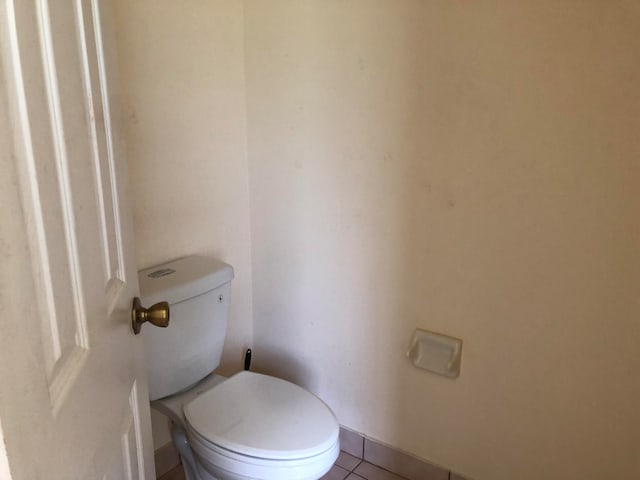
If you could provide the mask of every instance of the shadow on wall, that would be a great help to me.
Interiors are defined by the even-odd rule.
[[[261,351],[259,358],[252,370],[256,372],[284,379],[308,389],[314,384],[314,380],[313,371],[307,366],[303,364],[295,357],[281,351]]]
[[[316,4],[311,10],[289,6],[287,12],[270,12],[266,25],[255,6],[247,11],[250,169],[251,173],[256,363],[262,371],[293,380],[317,393],[334,407],[342,424],[413,451],[424,436],[419,431],[408,433],[417,404],[424,405],[434,400],[425,394],[425,385],[449,386],[411,370],[404,354],[415,327],[438,329],[459,336],[463,330],[441,315],[434,322],[425,306],[432,305],[441,285],[430,262],[442,256],[440,238],[451,234],[446,230],[433,240],[435,228],[446,229],[457,201],[447,166],[447,129],[458,117],[447,122],[447,100],[442,94],[449,81],[429,72],[424,56],[447,56],[436,47],[415,49],[415,45],[428,45],[439,35],[425,31],[423,19],[404,3],[399,8],[363,8]]]
[[[256,367],[310,388],[335,409],[341,424],[477,479],[598,478],[635,473],[633,421],[640,421],[629,392],[640,393],[628,365],[640,366],[634,341],[640,337],[635,319],[640,258],[637,253],[639,201],[636,194],[638,145],[634,135],[640,110],[633,80],[638,77],[638,17],[596,2],[577,10],[572,3],[481,2],[369,2],[248,2],[245,8]],[[453,381],[414,369],[404,355],[414,328],[425,328],[464,339],[462,375]]]

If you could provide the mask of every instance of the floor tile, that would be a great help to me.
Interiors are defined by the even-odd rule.
[[[179,465],[158,479],[159,480],[185,480],[184,470],[183,469],[181,465]]]
[[[349,475],[349,471],[339,466],[334,465],[328,473],[323,476],[320,480],[343,480]]]
[[[345,480],[365,480],[367,479],[362,479],[364,478],[356,474],[352,473],[347,477],[347,479]]]
[[[368,480],[403,480],[403,478],[390,472],[366,462],[363,462],[358,465],[354,471],[354,473]]]
[[[341,451],[339,456],[335,463],[337,465],[351,472],[360,462],[362,460],[358,458],[343,451]]]

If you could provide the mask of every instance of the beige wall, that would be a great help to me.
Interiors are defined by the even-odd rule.
[[[243,351],[252,341],[252,313],[249,208],[245,113],[242,3],[235,1],[192,0],[135,0],[118,0],[118,36],[120,65],[126,102],[124,107],[131,192],[134,211],[137,257],[141,268],[192,253],[212,255],[233,265],[235,270],[232,309],[221,369],[226,374],[240,368]],[[165,429],[154,428],[156,448],[169,440]],[[154,414],[154,426],[164,423]]]
[[[231,1],[192,0],[176,2],[151,0],[131,2],[118,0],[118,35],[121,76],[124,82],[128,156],[133,199],[138,262],[141,268],[191,253],[210,254],[231,264],[235,267],[234,300],[226,350],[222,361],[231,369],[240,363],[242,349],[252,337],[250,234],[244,84],[242,3]]]
[[[290,1],[245,1],[246,64],[251,201],[255,354],[257,367],[292,378],[316,392],[334,408],[342,424],[479,480],[632,478],[640,475],[640,354],[640,198],[638,194],[640,147],[640,15],[617,2],[411,1]],[[404,356],[412,332],[417,326],[464,338],[462,374],[455,382],[414,369]]]
[[[121,62],[128,95],[128,137],[140,267],[190,252],[210,253],[235,265],[234,308],[225,359],[229,371],[237,367],[243,345],[254,342],[254,367],[289,378],[317,392],[336,412],[341,423],[377,439],[480,480],[633,478],[640,475],[639,345],[640,273],[639,121],[640,117],[640,12],[635,2],[565,2],[356,0],[342,1],[119,1]],[[417,326],[464,338],[462,374],[455,382],[414,369],[404,355],[412,332]]]

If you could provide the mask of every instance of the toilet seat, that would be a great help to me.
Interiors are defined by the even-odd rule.
[[[266,480],[295,479],[317,479],[331,467],[339,452],[339,425],[331,410],[319,399],[309,392],[289,382],[265,375],[244,371],[203,393],[184,406],[185,425],[190,444],[202,467],[217,478],[261,478]]]

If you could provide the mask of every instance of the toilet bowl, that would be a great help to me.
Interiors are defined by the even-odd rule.
[[[148,354],[151,406],[172,419],[172,439],[181,457],[187,480],[317,480],[331,468],[339,453],[339,425],[331,409],[315,395],[290,382],[270,376],[244,370],[228,378],[209,373],[219,364],[228,313],[230,287],[233,271],[229,265],[204,257],[188,257],[139,272],[143,302],[152,304],[165,298],[171,305],[171,323],[167,329],[148,329],[143,331]]]
[[[253,479],[276,480],[317,480],[329,470],[339,454],[339,425],[331,410],[319,399],[305,390],[289,382],[262,374],[245,371],[228,378],[213,375],[185,392],[152,402],[152,406],[172,419],[176,435],[184,440],[175,442],[186,466],[187,480],[228,480]]]

